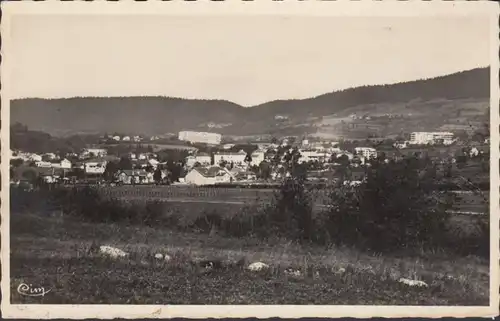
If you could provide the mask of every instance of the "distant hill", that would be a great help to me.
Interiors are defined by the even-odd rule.
[[[44,131],[54,135],[64,135],[84,132],[89,133],[120,132],[132,134],[154,135],[183,130],[199,130],[219,132],[225,135],[295,135],[329,132],[333,135],[348,136],[361,127],[352,125],[353,121],[346,118],[353,113],[379,117],[374,128],[367,126],[362,135],[374,132],[378,135],[389,135],[402,129],[388,129],[390,124],[380,122],[384,114],[401,115],[399,125],[404,129],[406,123],[422,118],[416,126],[420,128],[444,126],[449,121],[450,111],[457,112],[458,119],[451,126],[458,126],[467,121],[483,122],[488,112],[489,102],[489,68],[479,68],[441,77],[388,85],[366,86],[338,91],[306,99],[296,100],[278,100],[247,108],[231,102],[222,100],[198,100],[164,97],[120,97],[106,98],[80,97],[64,99],[20,99],[11,102],[11,122],[21,122],[31,129]],[[443,119],[437,119],[441,109],[446,112]],[[375,120],[365,120],[363,124],[370,124]]]

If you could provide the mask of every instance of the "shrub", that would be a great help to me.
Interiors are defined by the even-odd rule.
[[[379,252],[428,247],[433,247],[442,244],[448,218],[447,210],[451,207],[452,200],[448,195],[444,197],[434,190],[437,173],[433,165],[422,161],[416,158],[411,158],[389,164],[373,162],[373,167],[367,168],[365,181],[358,188],[341,188],[333,190],[330,199],[330,209],[327,216],[327,228],[329,237],[336,243],[344,243]]]

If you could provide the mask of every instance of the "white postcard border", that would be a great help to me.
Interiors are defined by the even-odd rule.
[[[498,31],[498,6],[495,2],[429,1],[424,2],[358,1],[354,2],[340,1],[284,1],[280,2],[262,1],[245,2],[239,1],[216,2],[203,0],[194,2],[176,1],[162,1],[134,2],[130,1],[110,2],[97,1],[91,2],[61,2],[55,1],[33,2],[2,2],[2,54],[1,77],[3,81],[1,95],[1,172],[2,176],[1,203],[1,251],[2,277],[1,281],[2,297],[1,309],[3,318],[66,318],[70,319],[91,318],[163,318],[184,317],[188,318],[231,317],[280,317],[284,318],[315,317],[436,317],[496,316],[499,310],[499,203],[499,123],[499,104],[500,98],[498,82],[499,73],[498,50],[499,46]],[[9,101],[9,77],[15,57],[10,57],[8,52],[10,44],[9,32],[10,20],[13,15],[55,14],[144,15],[148,14],[201,16],[206,15],[218,16],[227,15],[297,15],[320,16],[409,16],[434,15],[485,15],[491,20],[491,111],[490,115],[491,145],[491,158],[490,199],[497,201],[490,204],[491,226],[490,307],[467,307],[399,306],[311,306],[284,305],[264,306],[206,305],[200,306],[186,305],[182,306],[168,305],[163,306],[141,305],[22,305],[10,304],[9,221],[9,198],[8,165],[10,108]]]

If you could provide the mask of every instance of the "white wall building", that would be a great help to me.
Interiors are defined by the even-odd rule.
[[[255,150],[251,155],[252,160],[251,163],[252,166],[257,166],[262,162],[264,161],[265,157],[265,152],[262,150]]]
[[[49,168],[52,167],[52,163],[44,161],[36,161],[35,164],[36,168],[37,167]]]
[[[320,152],[316,150],[299,150],[299,152],[301,156],[298,160],[299,163],[302,163],[312,161],[323,161],[328,158],[330,158],[328,154],[324,152]]]
[[[82,155],[84,156],[103,157],[107,155],[107,150],[102,148],[86,148],[85,150],[84,148]]]
[[[197,167],[192,169],[185,177],[185,183],[193,185],[213,185],[219,183],[227,183],[232,181],[233,177],[230,172],[226,169],[218,166],[213,166],[209,167]]]
[[[31,161],[37,162],[41,162],[42,160],[42,156],[37,154],[32,154],[28,156],[28,159]]]
[[[411,134],[410,143],[415,145],[434,144],[438,142],[438,141],[442,141],[446,145],[453,143],[454,134],[450,132],[413,132]]]
[[[185,131],[181,131],[180,133],[179,131],[178,139],[182,141],[186,141],[194,143],[202,143],[214,145],[218,145],[220,144],[222,139],[222,135],[215,133],[203,132]]]
[[[69,160],[65,159],[64,159],[57,163],[52,163],[52,167],[57,168],[70,169],[72,168],[72,164]]]
[[[86,162],[84,165],[84,167],[85,173],[92,174],[102,174],[106,171],[105,170],[107,163],[106,161],[102,162]]]
[[[194,164],[198,163],[204,166],[211,165],[211,156],[207,153],[199,153],[199,154],[192,156],[190,156],[186,157],[186,164],[189,168],[190,167],[194,166]]]
[[[243,150],[239,150],[241,151],[235,153],[233,152],[221,152],[214,154],[214,164],[219,164],[223,161],[227,162],[228,163],[234,163],[234,165],[240,165],[244,163],[247,154]]]
[[[373,158],[377,157],[377,152],[375,148],[367,147],[356,147],[355,149],[355,153],[364,157],[367,159]]]

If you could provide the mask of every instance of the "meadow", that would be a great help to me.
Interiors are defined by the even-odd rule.
[[[144,197],[143,192],[165,193],[173,188],[136,186],[120,188],[136,193],[136,198],[129,195],[123,199],[106,196],[101,199],[102,192],[84,194],[80,191],[71,196],[53,197],[54,191],[22,192],[11,188],[11,214],[10,218],[11,240],[11,303],[71,304],[337,304],[418,305],[487,305],[489,296],[489,259],[472,247],[464,254],[453,250],[469,242],[460,235],[477,233],[475,222],[477,216],[454,215],[449,223],[461,230],[451,246],[432,250],[423,248],[410,251],[404,248],[387,252],[365,251],[349,245],[300,241],[272,231],[269,223],[259,221],[273,203],[272,193],[260,194],[254,190],[197,190],[182,188],[174,191],[188,201],[169,199],[158,202]],[[51,292],[43,297],[26,297],[18,294],[17,287],[20,283],[35,284],[51,288]],[[98,253],[101,245],[113,246],[128,253],[127,257],[111,258]],[[267,270],[256,272],[245,269],[251,262],[264,262],[270,266]],[[399,282],[400,278],[424,281],[427,287],[411,287]],[[155,259],[157,253],[170,255],[170,261]],[[228,200],[241,197],[242,202],[234,204]],[[215,262],[215,268],[207,269],[206,262]],[[314,234],[321,234],[320,224]],[[224,201],[205,202],[211,199]]]
[[[475,256],[461,257],[444,253],[423,252],[419,255],[407,256],[367,254],[347,247],[324,247],[312,245],[306,246],[278,238],[264,240],[254,237],[234,238],[210,233],[182,232],[169,229],[122,224],[88,223],[62,215],[47,215],[24,213],[11,213],[11,302],[39,304],[341,304],[420,305],[488,305],[489,268],[487,260]],[[15,289],[20,283],[37,284],[53,290],[43,297],[20,296]],[[101,245],[111,245],[130,253],[126,258],[113,259],[101,256],[94,249]],[[271,265],[267,271],[255,272],[245,270],[246,264],[258,261]],[[427,283],[428,287],[410,287],[397,281],[402,277],[421,280]],[[206,270],[201,264],[205,259],[223,263],[218,269]],[[168,254],[173,258],[168,262],[153,258],[156,253]],[[289,268],[300,271],[300,275],[288,275],[284,271]]]

